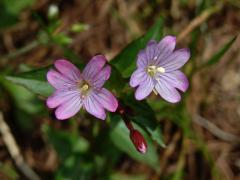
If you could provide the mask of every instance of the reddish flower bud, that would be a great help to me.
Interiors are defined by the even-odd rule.
[[[134,129],[133,128],[130,132],[130,137],[134,145],[137,150],[138,151],[143,154],[145,154],[147,151],[147,144],[142,134],[138,131]]]

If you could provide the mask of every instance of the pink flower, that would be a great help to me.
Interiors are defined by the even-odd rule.
[[[188,88],[189,84],[187,79],[185,75],[179,70],[190,58],[190,54],[189,50],[185,48],[176,50],[175,51],[176,39],[174,36],[165,36],[159,43],[154,40],[150,40],[146,48],[138,53],[137,64],[137,68],[132,75],[130,81],[130,87],[137,87],[135,94],[136,100],[141,100],[147,97],[152,91],[156,94],[158,94],[164,99],[169,102],[174,103],[181,101],[181,96],[178,90],[185,92]]]
[[[102,87],[104,85],[105,81],[109,79],[111,71],[111,67],[109,65],[105,65],[106,63],[106,58],[102,55],[94,56],[86,66],[82,74],[76,66],[66,60],[59,60],[55,61],[55,66],[56,70],[50,70],[47,74],[47,79],[50,84],[55,88],[54,94],[47,99],[47,106],[50,108],[56,108],[55,114],[57,119],[62,120],[67,119],[73,116],[83,107],[88,112],[94,116],[100,119],[104,120],[106,117],[105,109],[112,112],[115,112],[118,106],[118,102],[111,92],[106,89]]]

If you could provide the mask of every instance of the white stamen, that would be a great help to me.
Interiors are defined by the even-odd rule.
[[[165,73],[165,68],[161,67],[158,67],[154,65],[150,65],[152,66],[148,66],[146,70],[147,70],[147,71],[150,76],[154,76],[157,72],[161,73]]]
[[[165,73],[165,68],[161,67],[159,67],[158,66],[157,71],[161,73]]]

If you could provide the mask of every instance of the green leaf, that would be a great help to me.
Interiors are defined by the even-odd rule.
[[[59,166],[57,172],[56,170],[55,179],[71,179],[75,180],[82,179],[87,179],[87,176],[89,180],[91,176],[93,174],[94,166],[95,165],[92,160],[92,156],[89,154],[89,143],[85,138],[81,137],[78,133],[74,133],[67,131],[53,129],[53,128],[47,125],[43,125],[42,128],[43,132],[47,135],[48,139],[53,146],[59,156],[60,160]]]
[[[17,0],[3,0],[2,2],[5,6],[5,7],[9,12],[13,14],[18,15],[19,12],[26,8],[30,6],[34,3],[35,0],[19,0],[21,1]]]
[[[49,68],[41,68],[43,69],[34,70],[29,72],[23,73],[17,76],[7,76],[6,79],[15,83],[23,86],[31,91],[35,93],[46,97],[52,94],[53,93],[53,89],[50,85],[46,80],[46,75]]]
[[[111,62],[110,60],[110,64],[114,65],[122,75],[125,78],[131,77],[130,76],[136,67],[136,57],[138,52],[145,47],[148,41],[152,39],[158,40],[162,37],[163,31],[163,18],[160,18],[155,24],[152,28],[150,28],[148,32],[146,34],[139,38],[133,41],[124,48]]]
[[[16,15],[15,15],[8,11],[2,3],[1,1],[0,4],[0,31],[2,27],[3,28],[7,28],[6,27],[14,25],[16,22],[17,24],[17,19]]]
[[[164,143],[162,134],[160,126],[157,123],[157,122],[151,119],[147,119],[141,116],[136,116],[133,118],[134,122],[135,122],[144,128],[146,128],[146,129],[151,136],[152,139],[157,142],[160,146],[165,147],[166,147],[165,143]]]
[[[9,92],[13,100],[16,107],[28,113],[33,114],[37,113],[41,111],[41,105],[40,101],[35,97],[37,96],[25,88],[19,85],[13,83],[3,78],[1,81],[0,79],[0,81],[5,89]]]
[[[122,77],[118,70],[114,67],[112,67],[111,70],[111,75],[109,79],[105,84],[104,86],[108,89],[115,92],[116,95],[117,93],[122,91],[122,90],[126,85],[127,83]]]
[[[54,42],[59,45],[65,46],[66,45],[70,45],[68,44],[72,43],[72,39],[63,33],[59,33],[55,35],[52,35],[52,38],[53,42]]]
[[[110,133],[110,137],[112,141],[115,145],[117,147],[121,150],[123,151],[136,160],[144,163],[147,164],[157,171],[159,170],[159,166],[158,155],[155,147],[153,143],[147,134],[141,127],[134,123],[133,124],[134,128],[135,128],[141,132],[144,137],[146,141],[148,146],[148,150],[146,154],[142,154],[137,151],[134,146],[129,136],[129,131],[126,127],[123,121],[119,115],[114,115],[111,117],[112,129]]]
[[[222,48],[207,61],[208,62],[204,64],[204,66],[208,66],[218,63],[222,57],[229,49],[235,41],[237,38],[237,36],[235,36],[229,40]]]
[[[0,0],[0,28],[3,28],[14,25],[18,21],[19,17],[19,13],[26,8],[30,6],[34,3],[35,0]]]
[[[68,158],[74,153],[78,153],[85,152],[89,149],[89,145],[87,140],[77,134],[70,133],[65,131],[57,130],[54,129],[47,125],[43,125],[42,128],[43,132],[47,134],[49,140],[54,147],[61,159],[62,160],[64,160]]]
[[[135,114],[143,116],[147,118],[155,120],[156,119],[155,117],[155,113],[151,107],[145,100],[141,101],[136,101],[136,100],[133,93],[128,93],[130,94],[126,94],[122,95],[121,100],[123,100],[124,105],[130,106],[129,107],[133,110]]]

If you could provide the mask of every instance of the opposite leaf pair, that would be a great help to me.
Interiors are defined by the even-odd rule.
[[[55,63],[56,70],[50,70],[47,74],[47,80],[56,90],[53,95],[47,99],[47,106],[50,108],[56,108],[55,112],[57,119],[64,120],[62,119],[67,119],[73,116],[83,107],[91,114],[96,117],[104,120],[106,117],[105,109],[112,112],[115,112],[118,106],[118,102],[111,92],[104,88],[103,87],[104,83],[109,79],[111,72],[111,67],[106,64],[106,58],[102,55],[98,55],[93,57],[84,69],[82,74],[76,66],[65,60],[57,60]],[[135,93],[136,100],[141,100],[145,98],[153,91],[169,102],[175,103],[180,101],[181,97],[176,88],[184,92],[188,89],[188,80],[182,72],[178,70],[180,68],[186,63],[190,56],[190,52],[186,49],[174,50],[176,43],[176,38],[172,36],[165,36],[158,44],[155,40],[150,40],[146,48],[138,53],[137,66],[137,70],[132,75],[130,81],[130,86],[134,87],[138,87]]]

